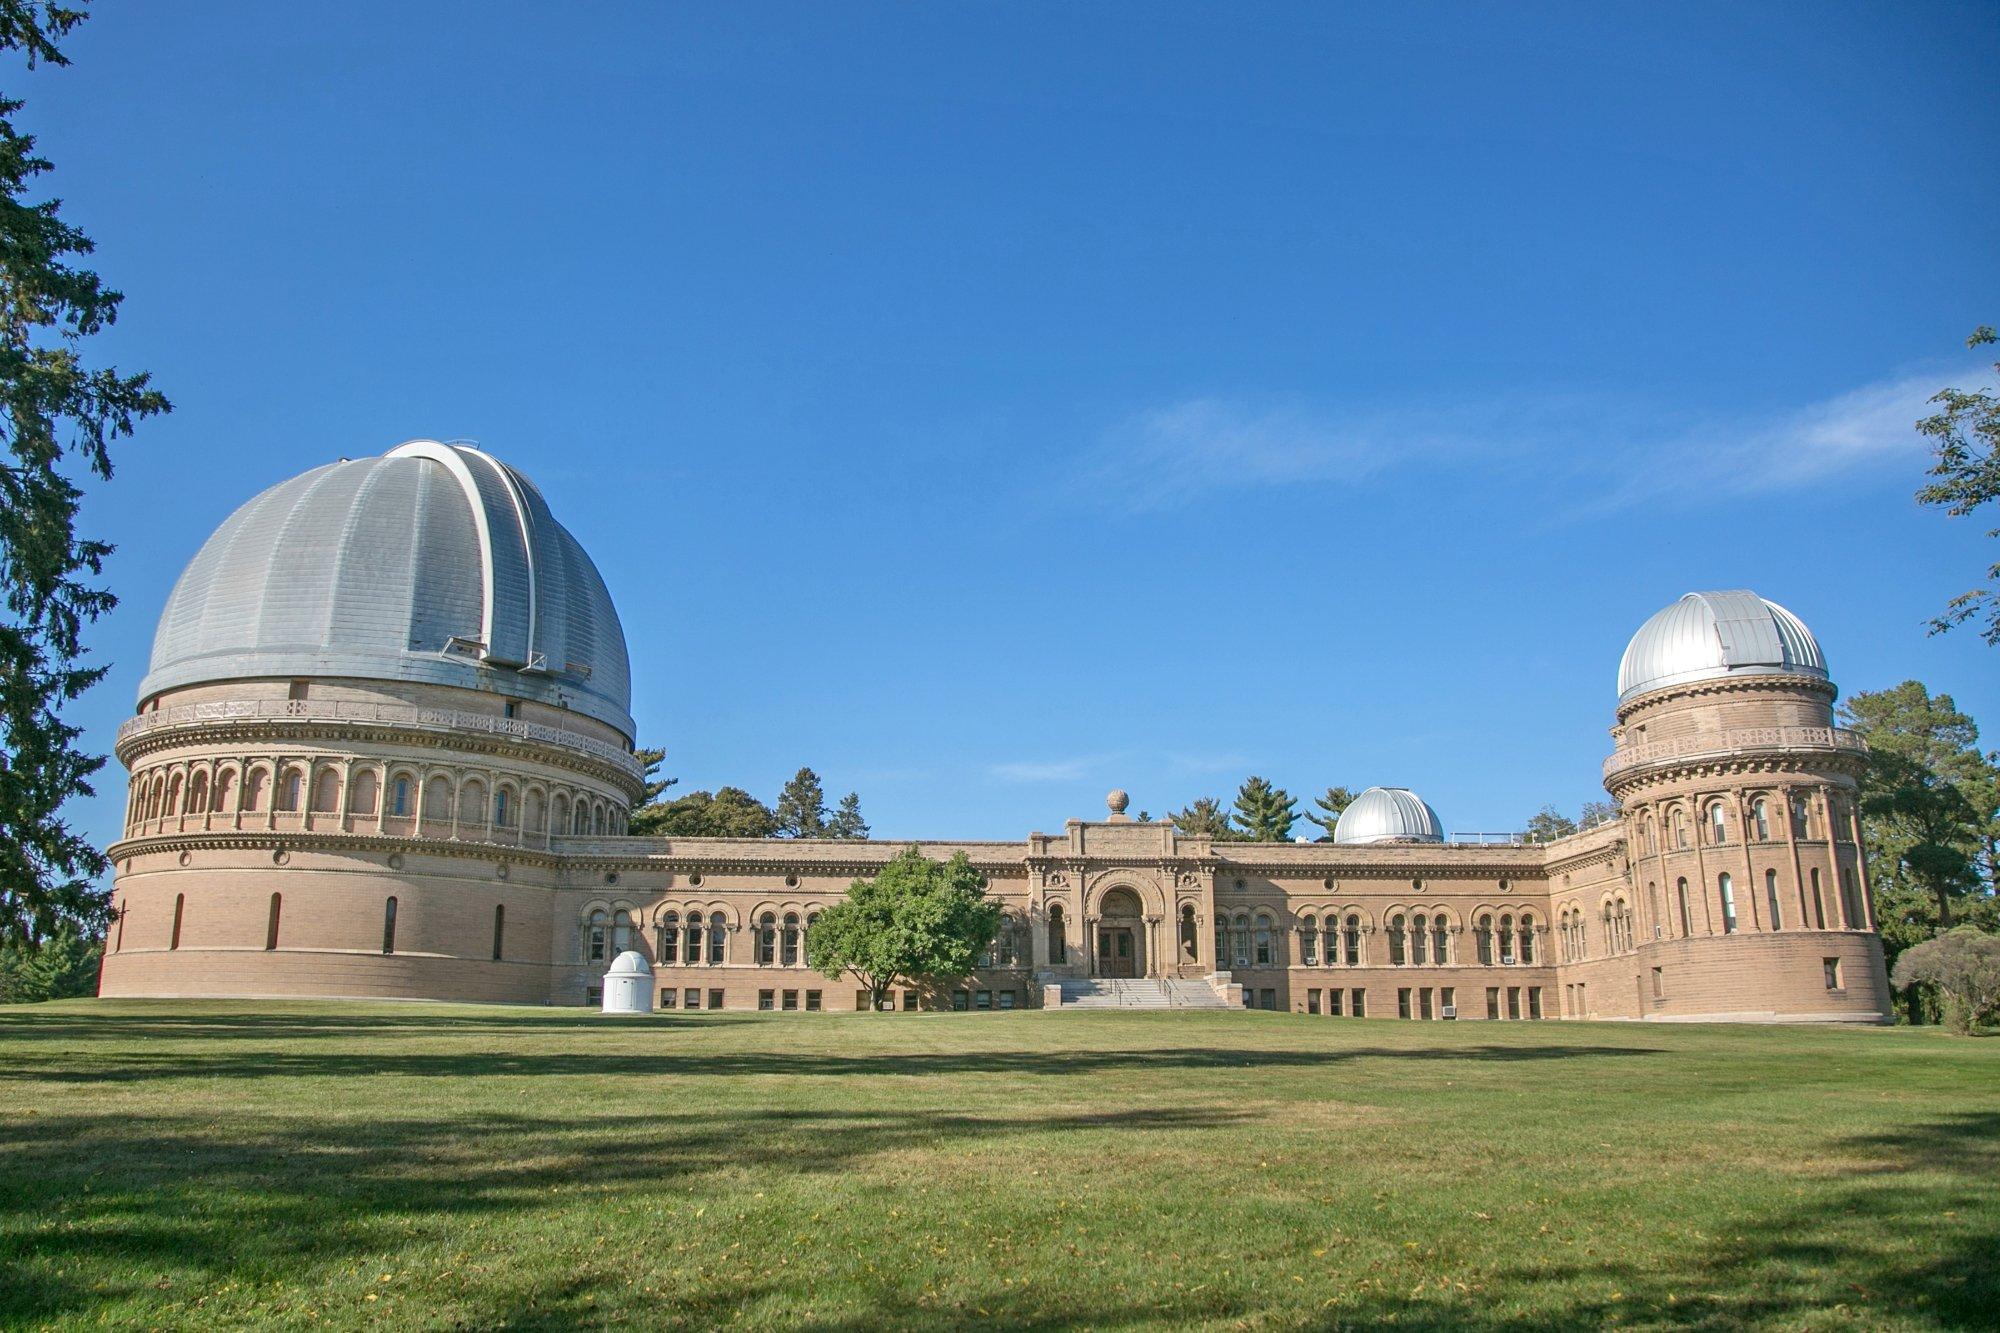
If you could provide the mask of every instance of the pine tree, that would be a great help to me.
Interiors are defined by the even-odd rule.
[[[60,219],[58,201],[24,198],[31,181],[52,168],[12,121],[23,102],[0,97],[0,757],[0,938],[41,938],[64,919],[101,920],[109,898],[95,883],[108,866],[101,852],[62,818],[62,809],[72,798],[94,794],[90,780],[106,761],[75,748],[81,730],[60,720],[61,709],[100,679],[106,668],[83,666],[82,628],[114,607],[114,595],[93,583],[112,547],[75,531],[82,492],[63,467],[73,460],[102,479],[112,476],[109,442],[131,434],[137,421],[171,409],[146,376],[86,365],[80,355],[84,341],[114,323],[123,296],[68,260],[92,252],[92,241]],[[28,67],[69,63],[54,44],[84,19],[81,10],[19,0],[0,0],[0,50],[23,52]]]
[[[1324,795],[1315,799],[1314,804],[1324,813],[1316,814],[1309,811],[1304,816],[1307,820],[1323,829],[1325,835],[1320,841],[1331,840],[1340,816],[1356,797],[1356,793],[1344,786],[1330,786]]]
[[[835,813],[829,823],[826,836],[846,840],[866,840],[870,834],[870,827],[862,816],[857,793],[850,792],[842,798]]]
[[[774,808],[777,836],[793,838],[814,838],[827,836],[828,822],[822,785],[819,776],[808,767],[802,767],[782,789]]]
[[[633,804],[628,817],[628,831],[635,836],[657,835],[662,832],[661,824],[667,804],[661,799],[666,791],[679,781],[674,778],[657,778],[657,772],[664,759],[664,750],[642,748],[633,750],[634,757],[642,766],[643,793]]]
[[[1242,838],[1230,824],[1218,798],[1203,796],[1169,818],[1183,836],[1206,837],[1214,841],[1238,841]]]
[[[1260,777],[1252,776],[1240,788],[1235,804],[1234,820],[1247,840],[1262,842],[1288,841],[1295,821],[1296,798]]]

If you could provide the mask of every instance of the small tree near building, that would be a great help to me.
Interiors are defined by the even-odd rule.
[[[1321,813],[1306,812],[1305,818],[1325,831],[1320,841],[1330,841],[1334,833],[1340,816],[1353,801],[1357,794],[1346,786],[1330,786],[1323,796],[1315,798],[1314,803]]]
[[[1963,1034],[2000,1016],[2000,938],[1969,926],[1960,926],[1905,950],[1898,959],[1891,980],[1898,989],[1929,984],[1938,990],[1945,1024]]]
[[[871,879],[853,881],[844,900],[823,911],[806,935],[807,965],[828,976],[851,975],[870,992],[871,1008],[879,1011],[889,990],[898,984],[946,983],[968,976],[1001,927],[1003,911],[987,898],[981,878],[962,851],[945,863],[932,860],[913,844]]]

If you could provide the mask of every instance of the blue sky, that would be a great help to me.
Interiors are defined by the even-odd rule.
[[[600,564],[621,608],[635,663],[635,716],[687,788],[736,783],[767,797],[802,762],[861,797],[879,836],[1017,836],[1096,812],[1113,784],[1157,814],[1260,773],[1302,794],[1334,782],[1415,786],[1457,831],[1512,829],[1546,800],[1570,809],[1595,796],[1622,644],[1649,613],[1689,588],[1752,586],[1805,618],[1849,692],[1921,677],[2000,730],[1999,652],[1922,624],[1992,558],[1978,525],[1917,508],[1925,454],[1909,427],[1928,392],[1978,375],[1963,335],[2000,317],[1999,5],[1564,6],[146,5],[120,0],[70,41],[74,67],[9,79],[127,311],[100,355],[153,371],[178,408],[120,449],[118,479],[92,491],[85,525],[120,544],[108,574],[125,605],[92,636],[110,679],[72,712],[101,750],[131,707],[157,613],[179,569],[237,503],[295,472],[419,436],[474,439],[533,476]],[[123,802],[117,777],[82,818],[109,841]]]

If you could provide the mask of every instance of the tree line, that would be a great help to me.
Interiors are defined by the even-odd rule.
[[[871,831],[862,814],[858,794],[850,791],[829,810],[820,776],[809,767],[802,767],[783,787],[769,806],[741,787],[723,786],[714,791],[698,790],[669,800],[666,794],[679,780],[658,775],[665,753],[657,749],[639,749],[634,754],[643,766],[643,792],[630,811],[627,830],[635,836],[758,838],[818,838],[862,841]]]

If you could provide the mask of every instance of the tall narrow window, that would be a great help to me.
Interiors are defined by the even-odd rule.
[[[1308,913],[1301,921],[1300,930],[1300,963],[1305,966],[1313,966],[1317,964],[1318,953],[1317,944],[1317,916]],[[1317,991],[1312,996],[1314,1003],[1311,1012],[1317,1012]]]
[[[799,942],[798,917],[794,914],[789,913],[785,916],[783,925],[781,957],[783,967],[797,967]]]
[[[588,921],[587,946],[587,960],[593,962],[604,962],[607,957],[608,931],[609,919],[607,913],[600,909],[592,912]]]
[[[1441,914],[1432,918],[1433,941],[1432,958],[1435,965],[1445,965],[1449,962],[1447,948],[1449,931],[1445,919]]]
[[[707,962],[712,965],[722,964],[725,960],[726,945],[725,922],[723,913],[719,911],[711,913],[708,935],[708,949]],[[713,1007],[720,1007],[719,1003]]]
[[[495,795],[494,821],[495,827],[509,827],[511,816],[509,798],[510,794],[509,790],[503,787],[496,790]]]
[[[1524,913],[1520,919],[1519,958],[1522,965],[1532,965],[1535,961],[1535,928],[1533,914]]]
[[[410,784],[407,776],[399,776],[394,781],[391,813],[397,817],[408,817],[409,813]]]
[[[1270,966],[1273,960],[1272,929],[1269,921],[1263,918],[1258,918],[1255,928],[1255,960],[1258,966]]]
[[[492,959],[497,962],[503,959],[504,946],[505,910],[503,904],[496,904],[494,913],[492,951]]]
[[[1360,924],[1358,914],[1349,914],[1346,919],[1344,932],[1345,960],[1347,966],[1359,966],[1361,957],[1360,934]]]
[[[1843,927],[1847,929],[1862,929],[1866,926],[1853,868],[1842,867],[1841,872]]]
[[[661,917],[658,932],[658,947],[659,961],[664,965],[676,965],[679,960],[680,932],[680,920],[678,912],[668,912]]]
[[[765,912],[760,918],[756,935],[756,963],[767,967],[776,963],[776,944],[777,934],[775,913]]]
[[[1227,967],[1230,956],[1229,943],[1229,934],[1226,920],[1218,914],[1215,926],[1215,966],[1219,969]]]
[[[184,914],[185,894],[176,894],[169,948],[176,951],[180,946],[181,934]]]
[[[1475,926],[1475,936],[1476,956],[1479,964],[1491,966],[1494,962],[1493,947],[1493,917],[1489,914],[1482,914],[1478,919]]]
[[[1426,915],[1418,914],[1413,917],[1411,925],[1411,962],[1416,965],[1425,965],[1428,960],[1429,921]]]
[[[1770,930],[1777,931],[1782,929],[1782,919],[1778,887],[1778,875],[1776,869],[1767,869],[1765,879]]]
[[[1711,844],[1722,845],[1727,842],[1727,827],[1725,810],[1722,802],[1716,801],[1708,807]]]
[[[1652,927],[1651,932],[1653,939],[1658,940],[1662,937],[1661,906],[1657,883],[1649,881],[1647,885],[1647,900]]]
[[[1503,914],[1499,921],[1498,938],[1499,960],[1502,965],[1512,965],[1516,963],[1513,918],[1510,914]]]
[[[1390,965],[1403,965],[1406,961],[1406,937],[1405,922],[1402,915],[1398,914],[1391,917],[1388,926],[1388,939],[1389,959]]]
[[[1251,959],[1250,955],[1251,943],[1250,922],[1247,916],[1239,915],[1234,919],[1233,928],[1236,961],[1238,966],[1249,967]]]
[[[1190,962],[1196,961],[1198,954],[1198,929],[1194,905],[1190,903],[1183,905],[1180,916],[1178,934],[1183,957]],[[1058,941],[1056,936],[1060,923],[1060,905],[1051,909],[1050,927],[1051,935],[1049,956],[1051,961],[1059,963],[1063,959],[1056,948]]]
[[[685,934],[686,946],[684,961],[686,965],[693,966],[700,965],[703,955],[703,944],[705,935],[703,914],[699,912],[689,912]]]
[[[391,955],[395,950],[395,941],[398,901],[395,896],[386,898],[383,930],[382,953]]]
[[[113,953],[122,951],[122,934],[126,916],[129,910],[129,900],[128,902],[114,905],[113,916],[115,923],[115,930],[113,946]]]
[[[1047,950],[1049,961],[1054,964],[1066,963],[1066,932],[1063,909],[1060,903],[1050,906],[1047,923]],[[1191,906],[1183,915],[1184,944],[1190,958],[1194,956],[1193,921]]]
[[[274,951],[278,946],[281,910],[281,894],[275,892],[270,895],[268,908],[267,929],[265,946],[266,951]]]
[[[1760,797],[1752,802],[1751,815],[1755,838],[1760,841],[1768,840],[1770,836],[1767,801]]]
[[[1718,886],[1724,933],[1729,934],[1735,933],[1737,929],[1736,910],[1733,895],[1733,883],[1731,877],[1727,872],[1718,877]]]
[[[1692,935],[1691,914],[1687,880],[1681,877],[1677,882],[1677,896],[1681,935],[1687,937]]]
[[[1685,850],[1688,846],[1688,827],[1685,812],[1677,808],[1673,811],[1672,820],[1675,849]]]
[[[1821,889],[1820,872],[1815,866],[1810,872],[1811,895],[1815,922],[1815,929],[1822,930],[1826,929],[1824,903]]]

